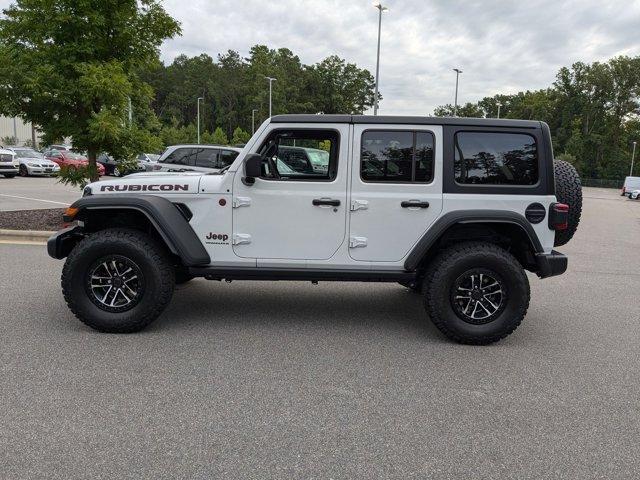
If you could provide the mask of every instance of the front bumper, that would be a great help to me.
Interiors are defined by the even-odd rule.
[[[26,167],[28,171],[29,175],[54,175],[58,174],[60,170],[58,166],[58,168],[50,167],[35,167],[29,166],[27,165]]]
[[[0,164],[0,175],[3,174],[17,174],[18,172],[18,166],[11,164]]]
[[[47,253],[53,258],[58,259],[62,259],[68,256],[68,255],[76,243],[83,237],[82,228],[78,225],[73,225],[57,232],[48,239],[47,244]]]
[[[536,254],[537,274],[540,278],[545,278],[562,274],[566,271],[568,263],[568,259],[565,255],[553,250],[548,254]]]

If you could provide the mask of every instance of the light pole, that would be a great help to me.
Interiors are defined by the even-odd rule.
[[[497,113],[497,117],[499,120],[500,116],[500,110],[502,105],[499,101],[497,104],[498,109]]]
[[[379,79],[379,73],[380,53],[381,31],[381,23],[382,13],[389,10],[384,6],[380,3],[377,3],[373,6],[379,10],[378,34],[377,45],[376,75],[375,78],[374,107],[374,115],[377,115],[378,109],[378,101]]]
[[[198,97],[197,100],[197,144],[200,144],[200,101],[205,99],[202,97]]]
[[[265,76],[264,78],[268,80],[269,82],[269,116],[271,119],[272,113],[272,82],[277,80],[276,78],[272,77]]]
[[[252,109],[252,136],[255,132],[255,113],[259,110],[257,109]]]
[[[636,141],[634,141],[633,144],[632,157],[631,161],[630,174],[629,176],[633,176],[633,170],[634,162],[636,147]]]
[[[461,72],[463,71],[457,68],[452,69],[456,72],[456,81],[455,92],[454,109],[453,116],[456,117],[457,115],[457,109],[458,93],[459,75],[464,72]]]

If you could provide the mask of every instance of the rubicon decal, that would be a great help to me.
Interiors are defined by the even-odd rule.
[[[134,192],[147,191],[153,192],[154,191],[189,191],[189,185],[187,184],[179,185],[181,184],[152,184],[148,185],[144,184],[143,185],[135,184],[128,184],[126,185],[102,185],[100,191],[108,191],[112,192],[116,191],[120,192],[125,191],[130,191]]]

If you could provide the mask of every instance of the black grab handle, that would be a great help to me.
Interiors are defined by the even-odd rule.
[[[428,208],[429,206],[429,202],[425,201],[402,201],[401,203],[401,207],[404,208]]]
[[[333,206],[337,207],[341,204],[340,200],[336,199],[322,198],[318,199],[313,199],[311,203],[315,206]]]

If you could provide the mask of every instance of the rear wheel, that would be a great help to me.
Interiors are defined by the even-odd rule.
[[[461,343],[481,345],[496,342],[513,332],[520,324],[528,308],[530,298],[529,283],[522,266],[509,252],[493,244],[481,242],[465,242],[450,247],[439,254],[431,264],[424,284],[425,307],[432,321],[441,332],[451,339]]]
[[[127,333],[141,330],[158,317],[170,301],[174,286],[174,272],[165,249],[145,233],[126,229],[107,229],[93,234],[83,240],[72,250],[65,263],[62,275],[62,288],[65,299],[70,309],[82,322],[99,331],[114,333]]]

